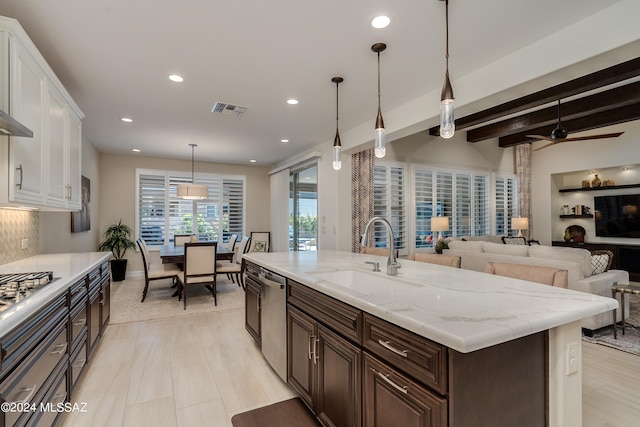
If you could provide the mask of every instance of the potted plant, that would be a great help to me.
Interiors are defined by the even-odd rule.
[[[111,260],[111,269],[113,281],[120,281],[124,280],[126,273],[127,259],[124,258],[127,250],[135,248],[135,244],[131,238],[133,233],[130,227],[122,223],[121,218],[118,223],[107,226],[103,233],[104,241],[99,244],[99,251],[111,251],[115,259]]]

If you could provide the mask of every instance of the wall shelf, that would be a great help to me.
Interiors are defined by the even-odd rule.
[[[569,192],[592,191],[612,190],[615,189],[636,188],[640,188],[640,183],[638,184],[632,184],[616,185],[596,187],[576,188],[567,188],[558,190],[560,193]]]
[[[592,218],[595,216],[592,214],[588,214],[578,215],[571,214],[567,215],[560,215],[560,218]]]

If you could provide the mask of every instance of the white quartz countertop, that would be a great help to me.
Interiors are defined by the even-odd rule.
[[[0,265],[0,274],[52,271],[55,280],[40,289],[32,295],[17,303],[0,313],[0,337],[11,331],[22,322],[53,299],[65,291],[79,279],[110,258],[111,252],[90,252],[86,253],[43,254]]]
[[[386,257],[334,251],[311,251],[263,253],[249,253],[245,255],[248,260],[387,321],[460,352],[471,352],[583,319],[619,307],[615,299],[514,279],[466,270],[400,259],[402,266],[395,277],[386,275]],[[380,262],[381,272],[372,273],[372,266],[364,261]]]

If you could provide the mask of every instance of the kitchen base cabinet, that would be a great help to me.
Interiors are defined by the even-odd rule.
[[[100,333],[103,334],[105,329],[109,322],[110,318],[110,297],[111,285],[109,271],[107,268],[105,276],[104,272],[101,280],[100,313]]]
[[[378,360],[369,354],[365,354],[363,376],[364,376],[363,425],[367,427],[382,426],[425,427],[447,427],[447,399],[431,392],[425,387],[417,383],[388,365]]]
[[[245,281],[245,328],[258,344],[261,345],[261,311],[260,307],[261,299],[261,286],[251,278],[248,274]]]
[[[298,394],[305,403],[311,408],[313,408],[313,395],[315,387],[316,377],[314,368],[315,364],[314,356],[317,346],[316,338],[317,332],[317,323],[309,316],[289,304],[287,312],[288,338],[287,337],[288,355],[288,383]]]

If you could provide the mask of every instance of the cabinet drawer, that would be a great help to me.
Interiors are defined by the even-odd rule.
[[[42,404],[49,410],[36,412],[29,421],[29,425],[36,427],[46,427],[55,425],[57,419],[59,419],[64,412],[59,410],[60,408],[56,405],[61,405],[68,401],[67,396],[67,372],[66,369],[59,374],[50,390],[44,398],[43,397]]]
[[[11,402],[38,403],[36,396],[61,360],[67,358],[67,329],[66,323],[55,329],[52,339],[45,341],[34,350],[33,355],[24,360],[5,381],[2,385],[0,389],[3,401]],[[9,412],[4,414],[4,425],[14,425],[18,419],[20,414],[15,412]]]
[[[36,346],[49,335],[51,331],[68,313],[68,309],[66,305],[67,299],[67,294],[65,293],[28,319],[2,340],[1,344],[2,366],[1,366],[3,374],[8,372],[29,354],[33,349]]]
[[[447,348],[418,335],[405,330],[368,314],[364,314],[364,347],[370,352],[400,370],[442,394],[447,394]]]
[[[448,407],[446,399],[431,392],[426,388],[384,363],[365,353],[363,377],[364,377],[363,426],[367,427],[395,425],[405,427],[444,427],[448,425]]]
[[[87,362],[87,345],[86,334],[84,334],[81,343],[72,355],[69,363],[70,375],[70,384],[72,392],[74,391],[77,382]]]
[[[87,307],[86,303],[85,303],[75,308],[71,315],[71,321],[70,325],[71,331],[71,338],[70,342],[73,348],[74,347],[77,339],[87,328]]]
[[[356,343],[361,344],[362,340],[362,326],[363,322],[362,312],[359,310],[296,282],[288,279],[288,302],[304,311],[313,317]]]
[[[72,310],[77,304],[81,303],[86,302],[87,288],[86,281],[83,277],[83,279],[77,282],[72,286],[70,288],[70,292],[71,304]]]

